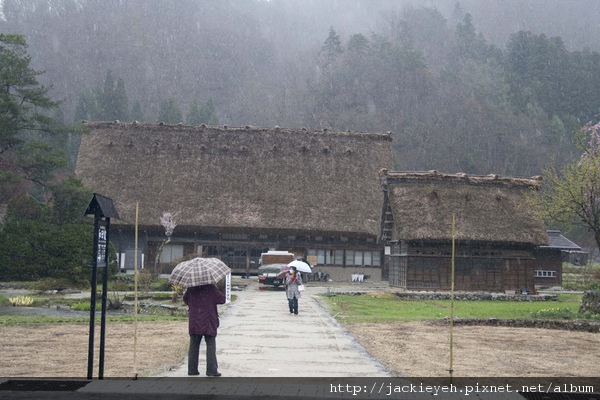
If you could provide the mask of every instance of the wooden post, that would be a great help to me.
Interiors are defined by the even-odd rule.
[[[453,333],[454,311],[454,291],[455,269],[455,215],[453,212],[452,217],[452,248],[451,271],[451,299],[450,322],[450,364],[449,368],[450,380],[452,384],[453,372]]]

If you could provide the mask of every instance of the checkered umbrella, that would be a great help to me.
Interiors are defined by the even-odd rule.
[[[173,270],[168,280],[171,283],[185,287],[191,287],[209,284],[215,284],[231,272],[230,268],[220,260],[215,258],[205,258],[197,257],[197,258],[179,263]]]

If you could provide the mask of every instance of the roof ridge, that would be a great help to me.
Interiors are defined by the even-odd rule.
[[[284,128],[279,126],[269,127],[257,127],[249,125],[232,127],[228,125],[213,126],[204,124],[196,125],[187,125],[182,123],[174,124],[167,124],[162,122],[154,123],[141,123],[137,121],[131,122],[122,122],[117,120],[115,121],[82,121],[83,124],[91,128],[99,129],[104,128],[124,128],[133,126],[139,129],[160,127],[162,131],[168,130],[181,131],[195,131],[202,130],[221,131],[228,132],[232,131],[243,132],[274,132],[296,134],[300,133],[313,134],[334,135],[367,136],[373,138],[381,138],[385,140],[392,140],[392,135],[391,131],[384,132],[368,132],[345,130],[347,131],[340,131],[325,129],[316,130],[304,127],[298,128]]]

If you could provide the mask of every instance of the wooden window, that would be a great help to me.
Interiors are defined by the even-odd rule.
[[[344,261],[344,251],[342,250],[335,250],[334,257],[334,264],[337,265],[343,265]]]
[[[163,248],[160,258],[160,263],[169,263],[179,259],[183,257],[184,249],[184,245],[172,244],[166,244]]]
[[[538,277],[556,277],[556,271],[544,270],[536,270],[535,272],[535,276]]]
[[[326,263],[325,254],[325,250],[324,250],[321,249],[317,250],[317,264],[321,265],[325,265]]]
[[[361,251],[355,251],[354,254],[354,265],[360,266],[363,265],[363,252]]]
[[[366,251],[364,252],[363,265],[369,266],[372,265],[372,252],[368,251]]]
[[[372,265],[375,266],[380,266],[381,264],[381,252],[377,251],[373,251],[375,252],[372,252]]]
[[[351,266],[351,265],[355,265],[354,262],[354,251],[352,250],[346,250],[346,265]]]

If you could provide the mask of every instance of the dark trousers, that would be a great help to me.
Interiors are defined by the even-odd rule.
[[[288,301],[290,313],[298,314],[298,300],[294,295],[293,299],[288,299]]]
[[[218,366],[216,354],[216,339],[214,336],[204,335],[198,335],[190,334],[190,345],[188,355],[188,375],[199,375],[198,365],[199,361],[199,350],[202,338],[204,336],[206,344],[206,375],[216,374],[218,371]]]

